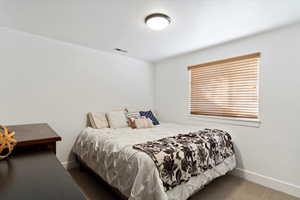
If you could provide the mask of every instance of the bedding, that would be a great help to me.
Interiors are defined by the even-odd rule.
[[[195,132],[164,138],[157,140],[135,145],[133,147],[147,153],[153,160],[157,168],[166,191],[171,189],[180,184],[189,180],[192,176],[196,176],[213,167],[221,163],[225,159],[234,153],[230,135],[226,132],[216,129],[206,129]]]
[[[175,199],[182,200],[186,199],[199,190],[206,184],[217,177],[222,175],[235,168],[236,164],[234,153],[215,166],[213,166],[197,176],[193,176],[187,181],[167,191],[166,192],[155,164],[151,158],[145,153],[139,150],[133,148],[133,145],[147,142],[157,140],[162,138],[175,136],[179,134],[185,134],[203,129],[203,128],[173,124],[161,123],[163,124],[147,129],[133,129],[129,128],[111,129],[107,128],[101,129],[97,129],[87,128],[82,131],[77,138],[72,151],[89,167],[109,184],[117,189],[130,199],[145,200],[171,200]]]

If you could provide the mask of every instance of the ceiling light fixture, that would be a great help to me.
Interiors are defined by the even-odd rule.
[[[154,30],[161,30],[167,27],[171,22],[171,18],[168,16],[164,14],[160,13],[155,13],[148,15],[145,19],[145,24],[150,28]]]

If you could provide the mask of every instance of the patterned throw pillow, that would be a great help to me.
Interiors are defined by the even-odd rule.
[[[128,123],[131,128],[135,129],[136,128],[135,121],[137,119],[133,118],[128,118]]]
[[[141,116],[145,116],[147,118],[151,119],[154,126],[155,125],[159,125],[160,124],[156,117],[154,115],[151,110],[149,111],[141,111],[139,112]]]
[[[136,118],[137,119],[141,117],[141,116],[139,112],[140,111],[135,111],[137,112],[127,112],[126,114],[128,121],[129,126],[132,128],[136,128],[136,126],[134,122]]]
[[[131,128],[135,129],[136,127],[137,129],[144,128],[152,128],[154,126],[151,119],[147,118],[144,116],[137,118],[128,118],[130,122],[131,126]]]
[[[135,111],[137,112],[127,112],[126,114],[127,118],[135,118],[135,119],[140,117],[141,116],[139,112],[140,111]]]

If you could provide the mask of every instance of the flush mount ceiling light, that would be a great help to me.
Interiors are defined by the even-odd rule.
[[[148,15],[145,19],[145,24],[150,28],[154,30],[161,30],[167,27],[171,22],[171,18],[168,16],[164,14],[160,13],[154,13],[150,15]]]

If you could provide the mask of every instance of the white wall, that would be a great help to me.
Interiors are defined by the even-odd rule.
[[[299,123],[300,109],[300,38],[300,24],[298,24],[281,29],[232,42],[168,59],[160,62],[156,64],[156,87],[155,102],[156,110],[162,120],[183,123],[196,124],[202,127],[221,128],[228,131],[232,134],[236,147],[238,158],[238,166],[240,169],[236,173],[257,182],[295,195],[300,196],[300,127]],[[220,59],[228,58],[255,52],[261,52],[260,93],[260,114],[261,126],[258,128],[207,122],[199,120],[194,120],[188,117],[188,98],[189,94],[188,75],[187,66],[203,63]]]
[[[15,124],[47,122],[62,136],[63,140],[58,146],[58,157],[63,163],[69,159],[69,153],[76,136],[85,125],[85,114],[89,111],[106,111],[123,106],[153,106],[153,88],[155,84],[155,104],[161,120],[174,122],[196,124],[202,127],[222,128],[230,132],[234,139],[239,160],[240,173],[248,178],[269,186],[300,196],[300,156],[300,130],[299,121],[300,105],[298,101],[300,97],[300,67],[299,53],[300,49],[300,24],[279,30],[188,54],[165,60],[157,64],[155,71],[156,80],[153,84],[154,77],[152,65],[148,63],[119,55],[102,52],[3,28],[0,28],[0,124]],[[260,128],[237,126],[205,122],[200,120],[193,120],[187,117],[188,93],[188,73],[186,66],[256,52],[262,52],[261,65],[260,108],[261,124]]]
[[[62,162],[66,162],[69,158],[70,150],[76,137],[85,124],[85,114],[90,111],[107,111],[125,106],[139,105],[152,107],[154,99],[153,93],[154,71],[151,64],[120,55],[107,53],[65,43],[0,27],[0,123],[5,125],[16,124],[45,122],[50,124],[64,140],[58,144],[58,157]]]

